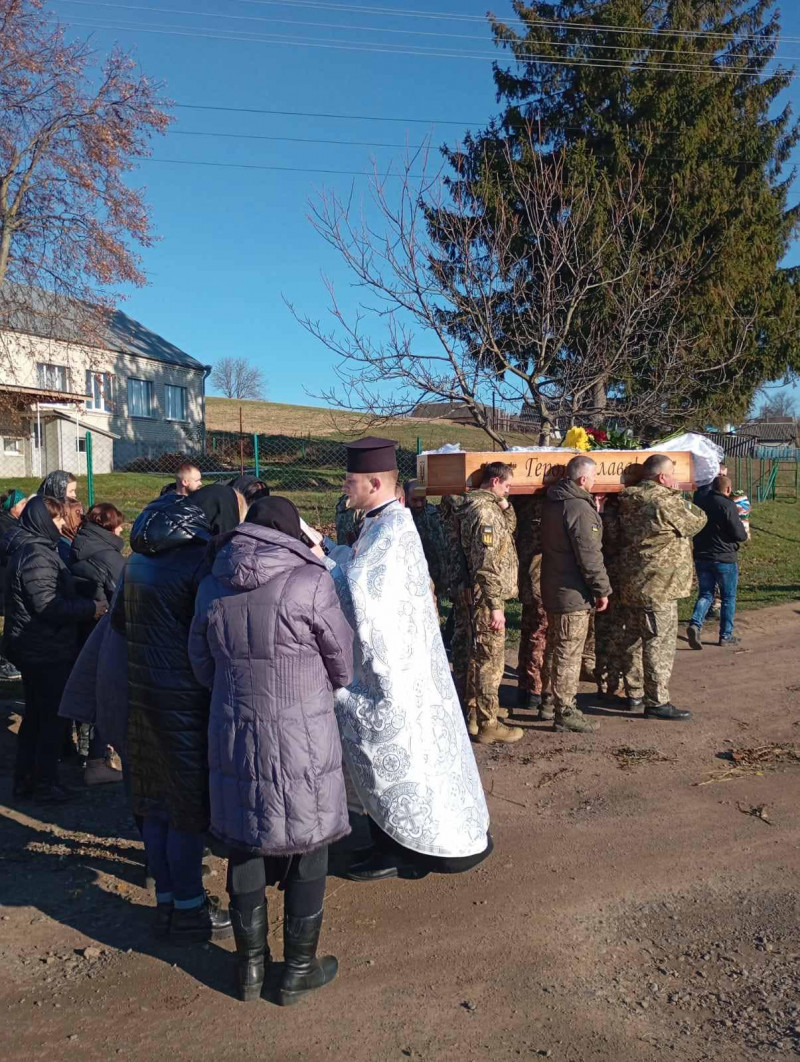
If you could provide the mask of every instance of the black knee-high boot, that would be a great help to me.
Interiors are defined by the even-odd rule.
[[[265,976],[265,967],[271,958],[267,943],[267,906],[264,902],[243,912],[231,905],[230,912],[237,952],[237,983],[239,998],[245,1002],[259,1000]]]
[[[279,993],[279,1005],[286,1006],[296,1003],[307,993],[322,987],[334,979],[338,971],[338,960],[332,956],[326,956],[321,959],[315,958],[322,924],[323,910],[316,914],[308,917],[284,916],[284,958],[285,966]]]

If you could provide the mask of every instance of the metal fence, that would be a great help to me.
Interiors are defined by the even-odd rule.
[[[10,415],[0,416],[0,448],[0,489],[18,487],[28,493],[35,491],[44,474],[57,466],[73,472],[79,478],[79,497],[90,505],[96,500],[117,503],[130,519],[174,479],[181,464],[188,460],[198,466],[206,483],[248,472],[265,481],[273,492],[291,496],[307,519],[322,527],[331,525],[336,501],[341,494],[346,461],[346,442],[319,436],[208,431],[204,446],[189,452],[175,452],[137,458],[111,475],[106,439],[68,418],[52,418],[40,429],[23,418],[17,425]],[[800,451],[793,448],[756,447],[750,439],[725,437],[726,463],[735,488],[746,491],[754,505],[772,499],[796,499],[800,491]],[[425,438],[411,436],[398,450],[398,463],[402,480],[415,477],[417,454],[427,447]]]
[[[157,456],[136,458],[125,467],[125,472],[173,476],[184,461],[191,460],[208,479],[249,473],[265,480],[274,491],[341,492],[346,462],[346,442],[306,436],[272,435],[211,431],[207,433],[205,449],[192,453],[165,453]],[[400,445],[397,456],[401,477],[406,479],[415,477],[417,453],[423,448],[421,438],[413,449]]]

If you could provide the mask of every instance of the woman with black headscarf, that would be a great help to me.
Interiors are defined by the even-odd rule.
[[[268,959],[265,887],[280,883],[284,891],[284,970],[278,1001],[285,1006],[334,979],[338,966],[334,957],[315,957],[321,929],[329,844],[350,832],[332,690],[351,680],[353,634],[339,607],[337,594],[321,553],[302,543],[299,512],[287,498],[263,498],[250,507],[244,524],[220,540],[212,571],[200,584],[188,650],[197,681],[212,690],[209,722],[210,830],[229,847],[228,888],[238,956],[238,991],[243,1001],[259,999]]]
[[[198,584],[206,572],[206,551],[212,536],[230,531],[241,521],[240,498],[229,486],[212,485],[185,497],[169,494],[152,501],[134,521],[130,538],[132,552],[124,576],[124,594],[118,595],[114,616],[115,628],[126,632],[128,655],[128,744],[134,813],[143,816],[142,832],[148,865],[156,883],[155,934],[182,944],[230,937],[230,918],[214,897],[207,897],[202,884],[203,837],[208,825],[208,691],[194,678],[188,658],[188,640]]]
[[[61,502],[76,499],[77,481],[74,475],[64,470],[55,470],[47,475],[38,488],[37,495],[45,497],[49,497]]]
[[[58,764],[66,723],[57,714],[64,687],[79,650],[79,626],[107,611],[107,604],[88,600],[77,595],[71,575],[58,554],[58,543],[64,520],[63,504],[48,497],[36,496],[26,506],[19,520],[19,534],[14,538],[6,572],[4,654],[22,673],[26,707],[24,718],[19,732],[14,787],[15,797],[33,796],[42,803],[62,803],[74,795],[58,784]]]

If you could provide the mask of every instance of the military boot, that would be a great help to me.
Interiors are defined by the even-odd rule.
[[[486,723],[480,726],[475,741],[480,744],[507,743],[514,743],[522,739],[524,735],[523,729],[516,727],[510,727],[497,720],[490,723]]]
[[[478,735],[478,726],[475,708],[468,708],[465,712],[465,719],[469,735],[473,737]]]
[[[546,693],[542,694],[538,716],[539,720],[544,721],[552,721],[555,716],[554,702],[551,694]]]
[[[669,702],[664,704],[654,706],[650,705],[646,705],[644,711],[644,718],[677,721],[684,721],[691,718],[691,712],[687,710],[677,708]]]
[[[592,733],[595,731],[595,727],[589,722],[578,708],[575,707],[567,709],[561,710],[555,707],[553,728],[555,732]]]

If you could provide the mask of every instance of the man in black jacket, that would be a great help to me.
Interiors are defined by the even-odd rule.
[[[721,601],[719,645],[737,645],[739,640],[733,636],[733,631],[738,580],[738,544],[747,540],[747,532],[731,497],[732,483],[726,475],[720,475],[713,482],[711,491],[697,492],[694,501],[707,514],[708,523],[693,540],[694,561],[699,585],[699,594],[687,632],[691,648],[702,650],[701,628],[713,603],[715,588],[720,587]]]

